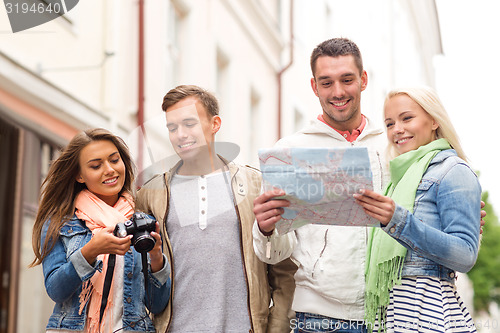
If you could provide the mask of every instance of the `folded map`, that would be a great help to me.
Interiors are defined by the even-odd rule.
[[[378,226],[379,222],[365,214],[361,206],[355,203],[353,196],[360,188],[373,190],[372,175],[368,151],[366,147],[353,147],[349,148],[271,148],[259,150],[259,157],[263,180],[264,192],[276,188],[282,189],[287,193],[282,198],[290,201],[291,205],[286,208],[281,220],[275,225],[279,234],[284,234],[307,224],[315,224],[349,226]]]

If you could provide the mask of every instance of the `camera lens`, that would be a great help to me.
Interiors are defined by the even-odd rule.
[[[155,240],[150,234],[146,232],[147,233],[142,233],[138,235],[136,233],[135,242],[133,239],[134,248],[135,248],[137,252],[142,253],[148,252],[152,250],[154,247],[156,241]]]

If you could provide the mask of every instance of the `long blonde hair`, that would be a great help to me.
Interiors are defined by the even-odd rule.
[[[406,95],[419,105],[426,112],[440,125],[436,130],[436,139],[443,138],[447,139],[452,148],[457,152],[457,155],[465,161],[469,161],[468,160],[463,150],[458,136],[455,129],[452,124],[450,118],[436,92],[432,88],[426,87],[412,87],[408,88],[398,88],[390,91],[387,95],[384,104],[384,111],[388,101],[392,98],[399,95]],[[388,145],[388,153],[390,160],[398,155],[393,145]]]
[[[43,260],[55,245],[59,232],[66,221],[74,215],[74,201],[77,195],[81,190],[86,189],[86,185],[75,181],[80,170],[79,159],[82,149],[92,142],[99,141],[110,141],[115,145],[125,166],[125,181],[121,193],[126,192],[133,194],[134,171],[134,165],[127,146],[121,138],[102,128],[96,128],[87,130],[75,135],[56,160],[52,162],[47,175],[41,186],[40,202],[32,233],[32,245],[35,257],[30,266],[32,267],[41,264]],[[50,218],[51,221],[43,245],[41,237],[43,226]]]

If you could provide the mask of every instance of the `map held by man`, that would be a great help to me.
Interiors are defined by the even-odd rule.
[[[279,234],[284,234],[309,223],[328,225],[357,226],[378,226],[379,224],[376,220],[368,216],[355,201],[352,195],[362,189],[373,189],[372,176],[367,147],[353,147],[349,148],[271,148],[259,150],[259,157],[263,180],[264,192],[276,188],[286,191],[286,195],[278,198],[290,200],[290,206],[286,208],[281,220],[275,225]]]

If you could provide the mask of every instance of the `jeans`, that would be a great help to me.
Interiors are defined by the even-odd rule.
[[[297,312],[296,315],[296,319],[291,321],[291,328],[296,333],[323,332],[352,333],[366,333],[367,331],[366,327],[362,321],[355,321],[341,320],[311,313]]]

